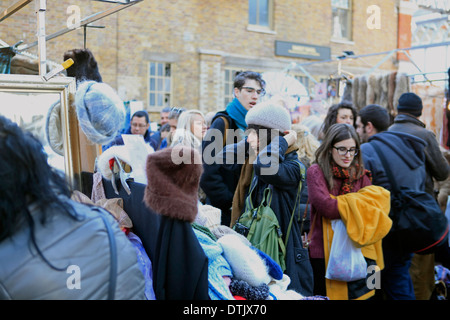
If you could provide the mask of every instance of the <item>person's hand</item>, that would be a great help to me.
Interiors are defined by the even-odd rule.
[[[293,145],[297,140],[297,133],[293,130],[289,130],[284,132],[285,134],[283,138],[287,141],[288,145],[289,146]]]

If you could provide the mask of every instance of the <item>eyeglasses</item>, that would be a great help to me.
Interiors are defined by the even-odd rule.
[[[184,108],[172,107],[169,113],[168,117],[169,119],[178,118],[179,115],[187,109]]]
[[[263,89],[257,89],[250,87],[243,87],[240,89],[246,89],[248,93],[252,94],[256,91],[257,94],[261,96],[265,95],[265,90]]]
[[[143,124],[131,123],[131,126],[134,127],[144,128],[148,125],[147,124]]]
[[[348,148],[342,147],[337,147],[333,146],[334,149],[336,149],[339,155],[344,156],[348,154],[349,152],[350,156],[356,156],[358,154],[359,150],[356,148],[346,149]]]

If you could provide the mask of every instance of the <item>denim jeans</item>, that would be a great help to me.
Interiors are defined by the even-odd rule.
[[[415,300],[414,290],[412,280],[409,271],[411,265],[412,253],[402,253],[395,251],[389,250],[389,248],[383,248],[385,268],[381,271],[381,289],[384,293],[386,298],[389,300]]]

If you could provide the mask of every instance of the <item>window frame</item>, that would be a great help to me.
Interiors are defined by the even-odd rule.
[[[257,24],[250,23],[250,0],[248,2],[248,18],[247,22],[248,22],[247,30],[252,31],[268,32],[266,31],[272,32],[274,27],[273,19],[274,15],[274,1],[272,0],[267,0],[268,14],[268,18],[267,25],[268,26],[259,24],[259,14],[256,15],[257,20]],[[257,0],[257,10],[259,10],[259,0]]]
[[[172,95],[173,85],[173,63],[168,62],[156,61],[147,61],[147,95],[146,102],[148,111],[161,111],[164,107],[172,105],[172,101],[173,93]],[[161,94],[162,92],[163,98],[162,106],[158,104],[158,94]],[[153,106],[150,102],[151,94],[155,94],[155,103]],[[152,78],[155,79],[155,88],[153,91],[150,84]],[[163,71],[162,75],[158,74],[158,69],[159,65],[162,65]],[[153,63],[155,66],[155,74],[151,74],[151,66]],[[162,90],[159,90],[158,80],[162,80]],[[166,84],[166,80],[169,79],[170,87],[167,91]],[[170,74],[168,77],[166,74],[167,65],[170,69]],[[166,96],[168,96],[168,100],[166,103]]]
[[[351,0],[347,0],[349,3],[347,8],[336,6],[333,4],[333,0],[331,0],[331,12],[332,16],[331,23],[331,38],[332,40],[341,41],[353,41],[353,1]],[[336,37],[335,35],[334,22],[334,16],[333,11],[336,7],[337,10],[346,10],[347,12],[347,18],[345,22],[347,24],[346,26],[348,30],[348,35],[344,35],[341,37]],[[342,25],[341,21],[340,24]]]

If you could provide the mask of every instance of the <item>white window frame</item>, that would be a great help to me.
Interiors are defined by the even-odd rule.
[[[250,0],[248,2],[248,23],[247,30],[249,31],[264,32],[273,33],[273,19],[274,13],[273,15],[274,7],[273,0],[266,0],[268,9],[267,25],[263,25],[259,23],[259,16],[258,12],[259,8],[259,1],[261,0],[257,0],[256,8],[257,12],[256,16],[257,20],[256,23],[250,23],[250,10],[253,10],[253,8],[250,8]]]
[[[170,107],[172,103],[172,95],[173,73],[173,64],[165,62],[153,61],[149,61],[147,65],[147,103],[149,111],[160,111],[166,106]],[[155,74],[151,74],[151,67],[153,64],[155,67]],[[168,77],[166,74],[166,69],[168,66],[170,69],[170,74]],[[154,88],[152,89],[151,85],[152,79],[154,82]],[[160,66],[162,69],[162,74],[158,72]],[[152,105],[152,95],[154,95],[154,102]],[[162,100],[159,99],[158,95],[162,95]],[[169,83],[169,88],[167,88],[167,80]],[[158,103],[160,101],[163,103]]]
[[[332,15],[331,28],[332,31],[331,36],[332,40],[345,41],[352,41],[353,36],[352,33],[353,7],[353,0],[340,0],[341,1],[348,1],[348,8],[339,4],[334,2],[339,0],[331,0]],[[335,20],[335,16],[333,12],[334,10],[347,11],[347,18],[345,22],[339,21],[339,22]],[[348,35],[341,34],[340,36],[335,29],[335,24],[339,24],[340,27],[344,22],[348,31]]]

